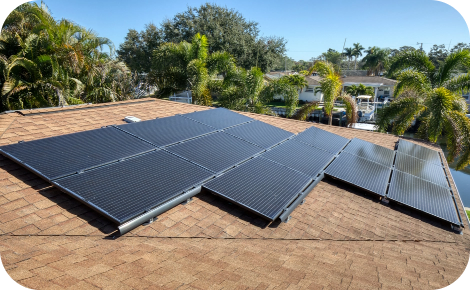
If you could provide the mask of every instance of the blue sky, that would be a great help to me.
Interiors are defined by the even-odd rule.
[[[427,51],[434,44],[454,45],[459,42],[470,43],[469,30],[462,16],[453,8],[445,3],[429,0],[353,0],[334,0],[284,1],[273,0],[269,1],[239,0],[237,1],[214,1],[210,2],[238,10],[246,19],[258,22],[262,36],[283,36],[287,41],[287,55],[297,60],[302,59],[307,60],[320,54],[330,48],[341,51],[346,37],[346,47],[350,47],[356,41],[366,47],[375,45],[381,47],[398,48],[405,45],[418,47],[417,42],[423,43],[423,48]],[[188,6],[198,6],[208,1],[168,0],[163,1],[139,0],[125,1],[93,0],[47,0],[46,2],[55,18],[66,18],[95,31],[100,35],[111,39],[117,47],[122,43],[129,27],[141,31],[148,22],[159,24],[167,18],[172,18],[176,13],[185,11]]]

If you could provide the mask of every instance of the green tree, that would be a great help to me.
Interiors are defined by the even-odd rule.
[[[247,70],[240,68],[235,69],[228,72],[220,90],[219,100],[219,104],[224,107],[235,110],[244,111],[248,111],[258,113],[268,113],[270,109],[266,108],[266,103],[272,101],[275,96],[283,96],[286,107],[286,115],[290,117],[298,105],[298,92],[295,86],[290,83],[290,79],[284,77],[277,80],[272,80],[265,84],[263,77],[263,72],[258,68],[254,68]]]
[[[348,71],[350,68],[350,63],[352,59],[352,58],[354,55],[354,48],[345,48],[345,52],[343,54],[345,55],[348,60]]]
[[[308,86],[308,83],[304,75],[301,75],[298,74],[294,75],[287,75],[282,77],[282,79],[283,79],[296,88],[299,91],[299,95],[301,93],[306,86]]]
[[[210,87],[218,87],[209,83],[212,81],[221,82],[215,79],[218,74],[226,74],[235,68],[235,62],[232,56],[226,52],[217,52],[209,53],[207,39],[204,35],[196,34],[193,38],[191,43],[184,41],[177,44],[173,43],[165,43],[154,51],[152,71],[153,78],[157,80],[158,89],[158,97],[165,97],[184,90],[191,90],[194,100],[197,104],[210,106],[212,102]]]
[[[322,55],[325,61],[333,64],[334,65],[336,70],[339,71],[339,66],[343,56],[342,55],[341,53],[335,50],[330,48],[327,52],[322,53]]]
[[[383,49],[375,46],[370,48],[366,51],[367,55],[363,59],[364,63],[363,67],[367,69],[369,74],[380,75],[384,71],[388,64],[389,60],[390,53],[390,49],[387,48]]]
[[[357,86],[353,84],[352,86],[347,87],[345,91],[349,94],[356,97],[360,95],[364,95],[375,96],[373,87],[367,86],[363,85],[365,84],[360,84]]]
[[[446,48],[444,44],[440,44],[442,45],[433,45],[428,54],[429,60],[432,62],[434,66],[438,68],[439,67],[443,64],[449,53]]]
[[[353,46],[353,55],[355,58],[355,64],[354,68],[356,71],[357,67],[357,58],[360,56],[362,56],[362,52],[364,49],[364,47],[358,43],[354,43]]]
[[[64,19],[57,21],[52,17],[44,3],[26,3],[16,8],[8,17],[4,24],[0,36],[0,78],[2,106],[2,110],[55,106],[80,103],[93,99],[100,101],[110,101],[128,98],[129,89],[123,89],[123,84],[128,82],[129,75],[125,65],[111,58],[114,48],[111,41],[105,38],[99,37],[94,33],[70,21]],[[102,52],[103,45],[109,47],[110,54]],[[98,89],[102,91],[101,98],[96,97]]]
[[[398,81],[394,93],[396,100],[382,110],[378,117],[377,124],[380,131],[385,132],[392,123],[392,132],[397,135],[401,135],[410,127],[413,120],[418,117],[422,121],[418,131],[420,136],[432,142],[436,142],[441,133],[445,135],[449,153],[447,157],[450,163],[459,156],[456,169],[462,169],[470,163],[470,121],[465,115],[467,108],[466,102],[461,96],[461,91],[470,88],[470,73],[459,76],[454,76],[453,71],[459,64],[470,68],[470,52],[466,49],[448,55],[441,66],[437,68],[423,51],[405,51],[395,58],[389,69],[389,75],[396,76]],[[412,94],[404,94],[407,90],[413,92]]]
[[[212,4],[207,3],[198,7],[190,7],[184,12],[176,14],[171,20],[165,21],[162,25],[162,29],[164,37],[164,41],[169,42],[178,43],[184,41],[190,42],[197,33],[207,36],[209,52],[224,51],[228,52],[236,59],[237,65],[247,69],[254,67],[259,67],[263,72],[267,72],[274,67],[275,62],[286,51],[285,47],[286,41],[281,37],[259,37],[259,32],[258,23],[251,21],[247,21],[239,12]]]
[[[334,66],[330,62],[317,61],[313,67],[313,70],[317,71],[322,78],[320,81],[320,85],[315,93],[322,91],[324,98],[324,106],[325,112],[329,117],[329,125],[332,125],[332,111],[334,106],[334,102],[340,94],[342,87],[342,81],[340,76],[335,70]]]

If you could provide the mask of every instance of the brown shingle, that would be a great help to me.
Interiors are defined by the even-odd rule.
[[[362,289],[384,287],[402,289],[417,287],[427,289],[442,287],[456,280],[460,276],[468,261],[470,244],[467,227],[461,236],[452,232],[447,224],[421,215],[417,212],[393,205],[386,206],[352,186],[324,180],[309,194],[305,203],[292,212],[292,220],[287,223],[269,223],[206,192],[197,195],[191,203],[179,206],[159,216],[158,220],[148,226],[140,226],[123,237],[111,238],[117,227],[98,214],[65,195],[22,167],[0,156],[0,253],[6,270],[20,284],[38,289],[64,287],[90,289],[94,287],[137,288],[190,287],[203,289],[229,287],[270,289],[281,288],[307,288]],[[200,106],[150,99],[145,102],[133,101],[114,105],[86,105],[81,110],[48,109],[0,115],[0,144],[10,144],[20,140],[30,140],[91,129],[113,124],[122,124],[125,116],[132,115],[145,120],[208,109]],[[241,113],[297,134],[312,125],[348,138],[356,137],[392,149],[399,138],[391,135],[323,125],[249,113]],[[419,142],[421,145],[440,150],[434,144]]]

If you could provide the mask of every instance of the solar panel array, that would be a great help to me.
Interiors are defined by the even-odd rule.
[[[95,169],[56,180],[53,183],[63,190],[91,205],[116,222],[121,224],[139,215],[200,184],[215,175],[213,173],[176,156],[162,150],[158,150]]]
[[[310,127],[297,135],[295,138],[297,141],[302,142],[320,149],[322,149],[334,154],[338,153],[349,141],[349,139],[340,136],[326,131],[315,127]]]
[[[278,144],[287,139],[294,136],[294,134],[271,125],[258,121],[254,121],[239,126],[233,127],[223,131],[227,133],[246,141],[256,145],[262,148],[267,149],[273,146]]]
[[[31,141],[13,144],[1,147],[1,152],[24,166],[29,168],[49,181],[72,174],[120,160],[120,159],[147,152],[156,149],[155,147],[115,128],[111,127],[107,127],[94,130],[87,131]]]
[[[148,142],[156,146],[163,147],[180,142],[216,131],[214,128],[177,115],[175,116],[141,122],[127,124],[116,126],[117,128]]]
[[[165,149],[174,154],[199,165],[215,173],[220,173],[264,151],[262,148],[232,136],[223,132],[216,132],[218,133],[211,134],[185,142],[168,147]]]
[[[383,196],[386,194],[387,184],[390,177],[391,168],[364,158],[346,152],[342,152],[325,171],[325,174],[335,178],[340,179],[346,182],[357,186],[370,192]]]
[[[289,204],[293,202],[312,180],[311,178],[305,175],[277,163],[261,157],[257,157],[241,165],[221,176],[204,184],[204,188],[208,189],[212,192],[272,221],[276,219]]]
[[[454,201],[438,152],[404,140],[400,141],[395,151],[355,138],[351,140],[312,126],[296,136],[289,132],[225,109],[211,109],[188,114],[105,128],[0,147],[1,153],[35,172],[66,192],[119,224],[127,224],[145,217],[189,195],[195,195],[202,186],[217,195],[270,220],[285,219],[325,175],[353,185],[375,194],[457,225],[461,225]]]
[[[253,121],[253,119],[237,113],[231,111],[223,108],[214,109],[194,112],[182,115],[184,117],[195,121],[209,126],[215,129],[220,130],[234,126]]]

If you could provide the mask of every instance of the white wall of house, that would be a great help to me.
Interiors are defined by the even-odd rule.
[[[323,95],[321,92],[315,93],[317,94],[314,93],[315,89],[316,86],[309,86],[305,88],[304,88],[300,94],[299,95],[299,100],[305,101],[308,102],[322,102],[323,100]],[[275,96],[274,99],[279,99],[284,100],[284,98],[282,96],[278,95],[279,96]]]

